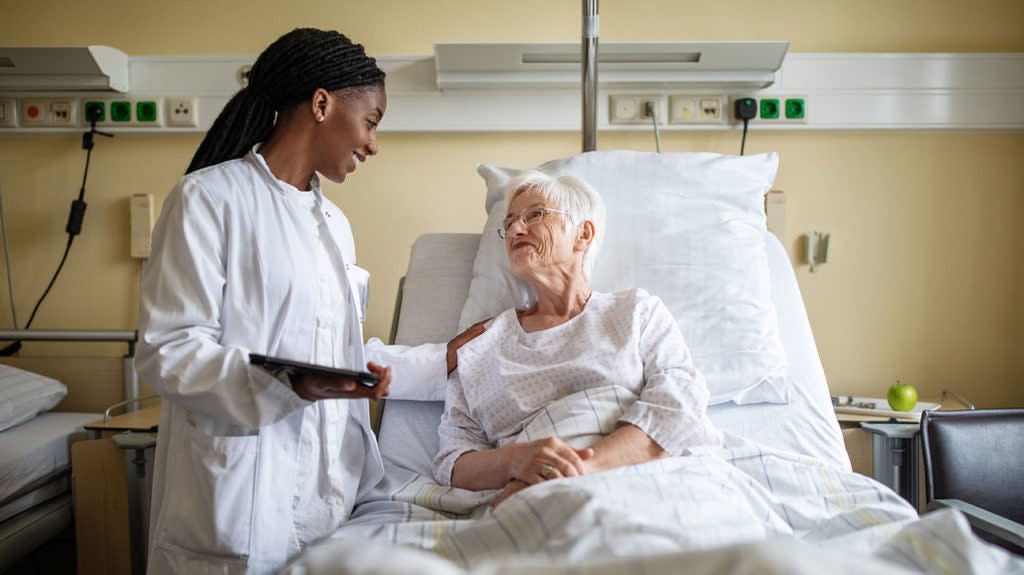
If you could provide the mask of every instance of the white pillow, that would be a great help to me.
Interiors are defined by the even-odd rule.
[[[67,393],[67,388],[61,383],[53,379],[6,365],[0,363],[0,432],[30,420],[39,414],[50,410],[59,403]]]
[[[552,175],[570,174],[584,179],[596,189],[606,204],[608,217],[603,245],[593,268],[591,287],[608,293],[639,286],[662,298],[675,317],[689,345],[696,366],[704,374],[711,392],[711,403],[787,403],[786,360],[779,334],[764,246],[766,223],[763,200],[774,181],[779,158],[774,153],[740,157],[705,153],[656,154],[627,151],[605,151],[587,153],[546,163],[537,169]],[[489,213],[476,258],[470,292],[460,318],[460,331],[473,323],[514,306],[521,308],[531,304],[534,296],[528,285],[511,274],[503,242],[495,233],[505,216],[504,185],[522,170],[481,165],[476,168],[487,184],[486,207]]]

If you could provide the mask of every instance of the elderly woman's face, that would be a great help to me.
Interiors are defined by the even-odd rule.
[[[507,211],[507,215],[514,218],[506,233],[505,244],[512,271],[517,277],[525,277],[534,272],[571,263],[580,258],[580,254],[574,254],[574,236],[571,229],[566,231],[565,222],[566,214],[551,212],[546,213],[538,222],[528,225],[523,220],[529,217],[534,209],[558,209],[546,202],[542,194],[533,188],[519,193],[514,197]]]

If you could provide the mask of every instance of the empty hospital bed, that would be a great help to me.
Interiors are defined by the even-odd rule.
[[[125,390],[135,385],[130,349],[126,358],[90,357],[6,357],[0,369],[0,390],[5,418],[20,422],[0,431],[0,573],[42,545],[69,529],[73,524],[71,443],[89,437],[83,426],[103,417],[103,407],[120,401]],[[129,331],[12,331],[0,333],[0,338],[45,341],[113,341],[134,344],[136,333]]]

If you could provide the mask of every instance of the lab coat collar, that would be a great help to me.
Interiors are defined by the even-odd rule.
[[[270,169],[265,159],[258,151],[264,143],[260,142],[253,146],[246,158],[255,165],[260,173],[272,186],[275,191],[285,196],[295,193],[309,193],[303,190],[299,190],[290,184],[280,180],[276,177]],[[317,206],[323,206],[323,198],[319,176],[314,172],[310,182],[310,189],[315,196]]]

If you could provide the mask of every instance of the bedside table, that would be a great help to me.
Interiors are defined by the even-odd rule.
[[[861,422],[860,427],[872,434],[872,442],[873,478],[888,486],[919,510],[920,504],[919,490],[920,474],[920,423],[895,423]]]

